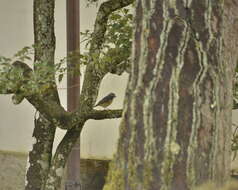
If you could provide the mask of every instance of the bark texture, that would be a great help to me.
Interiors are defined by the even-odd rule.
[[[38,118],[35,118],[35,123],[33,135],[35,142],[33,145],[32,149],[29,153],[28,160],[28,164],[29,166],[27,170],[26,179],[25,190],[44,190],[45,181],[46,181],[51,164],[52,150],[55,132],[56,127],[50,122],[42,115],[40,114]],[[54,23],[54,8],[55,4],[54,0],[34,0],[34,16],[33,14],[34,22],[34,40],[35,48],[34,67],[34,71],[37,72],[39,64],[46,64],[53,65],[54,63],[55,44]],[[56,89],[54,89],[53,85],[48,93],[44,95],[45,101],[50,100],[55,101],[59,103],[58,95]],[[47,77],[54,78],[53,72],[52,75]],[[34,98],[29,97],[29,101]]]
[[[158,0],[150,1],[137,0],[136,4],[135,27],[133,49],[133,62],[124,105],[123,119],[121,125],[117,153],[110,167],[107,183],[103,190],[187,190],[210,180],[214,181],[219,185],[223,184],[229,177],[230,159],[230,147],[232,96],[232,80],[237,59],[237,27],[237,2],[230,0],[226,1],[196,0],[184,1],[180,0],[176,1]]]
[[[34,145],[33,143],[32,149],[29,153],[28,158],[28,166],[26,176],[26,180],[25,189],[28,190],[42,190],[43,187],[49,171],[52,154],[53,143],[55,131],[55,127],[52,126],[51,123],[46,120],[43,116],[39,116],[39,118],[35,119],[35,124],[34,128],[33,137],[35,140]]]

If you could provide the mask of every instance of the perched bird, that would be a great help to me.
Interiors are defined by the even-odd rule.
[[[112,102],[113,100],[116,96],[114,93],[111,93],[109,94],[99,101],[94,107],[100,106],[104,108],[108,107]]]

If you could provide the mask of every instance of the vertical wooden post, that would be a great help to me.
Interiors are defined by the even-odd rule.
[[[67,26],[67,55],[69,55],[71,51],[72,52],[79,50],[79,31],[80,33],[79,26],[80,22],[79,17],[79,0],[67,0],[66,2]],[[78,104],[78,99],[80,91],[80,78],[78,72],[74,73],[72,68],[78,68],[78,63],[71,59],[67,61],[67,66],[68,70],[67,75],[67,84],[68,88],[67,93],[67,110],[69,111],[73,111],[77,108]],[[80,190],[80,139],[78,139],[78,141],[72,150],[68,160],[67,171],[67,176],[66,180],[65,189],[70,190]]]

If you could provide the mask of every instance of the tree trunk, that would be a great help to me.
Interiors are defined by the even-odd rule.
[[[35,145],[34,143],[32,149],[29,153],[28,164],[29,166],[27,170],[26,179],[25,190],[41,190],[47,177],[49,170],[52,154],[52,150],[55,131],[56,128],[49,123],[46,119],[41,116],[37,119],[35,119],[35,126],[33,134],[33,138],[35,138]]]
[[[233,28],[230,26],[237,28],[237,14],[234,8],[238,5],[233,1],[227,1],[225,5],[223,1],[200,0],[182,1],[173,1],[161,0],[147,1],[137,0],[136,5],[135,28],[133,50],[133,64],[125,98],[123,119],[120,128],[120,136],[117,153],[111,165],[107,181],[104,190],[187,190],[210,180],[215,182],[219,185],[223,184],[229,177],[230,161],[230,147],[232,96],[232,80],[237,59],[237,50],[227,48],[234,48],[238,41]]]
[[[51,166],[52,150],[55,132],[56,127],[46,120],[44,116],[40,115],[35,121],[33,136],[35,139],[35,143],[32,150],[29,154],[28,163],[29,167],[27,171],[25,189],[28,190],[44,190],[44,186],[47,179],[49,170]],[[54,65],[55,42],[54,25],[54,12],[55,0],[34,0],[34,42],[35,46],[34,48],[35,52],[34,69],[35,73],[39,69],[38,65]],[[45,100],[49,99],[53,99],[59,102],[59,98],[56,89],[54,89],[56,85],[52,85],[51,89],[48,94],[44,94]],[[46,77],[50,78],[54,81],[54,73],[51,73],[51,75]]]

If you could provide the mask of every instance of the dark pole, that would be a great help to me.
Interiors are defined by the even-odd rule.
[[[67,0],[66,4],[67,26],[67,55],[74,51],[79,50],[79,26],[80,22],[79,17],[79,0]],[[68,70],[67,75],[67,111],[73,111],[77,108],[78,104],[78,99],[80,91],[80,78],[78,72],[75,73],[71,72],[78,68],[77,65],[77,61],[71,59],[67,61],[67,66]],[[65,189],[70,190],[80,190],[80,138],[72,150],[68,160],[67,171],[67,176],[66,180]]]

